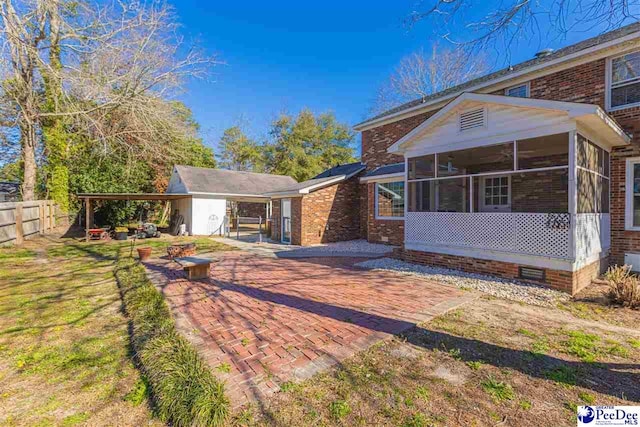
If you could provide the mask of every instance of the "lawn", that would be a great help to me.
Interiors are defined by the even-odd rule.
[[[636,404],[640,399],[640,352],[639,311],[610,307],[603,303],[601,288],[595,287],[578,299],[554,308],[537,307],[484,296],[473,302],[346,360],[338,367],[299,384],[284,383],[281,392],[264,403],[238,409],[231,422],[240,425],[353,425],[436,426],[529,425],[534,417],[538,426],[575,426],[575,407],[582,404]],[[69,239],[48,238],[29,241],[21,248],[0,248],[0,425],[160,425],[150,408],[145,384],[132,360],[128,322],[122,313],[122,304],[113,272],[118,254],[128,255],[128,242],[86,243]],[[178,241],[196,241],[200,252],[228,249],[214,240],[186,238]],[[169,241],[162,239],[143,242],[161,252]]]
[[[145,385],[132,361],[128,323],[121,310],[122,305],[113,270],[119,250],[128,255],[128,242],[87,242],[49,237],[29,241],[21,248],[0,248],[0,425],[161,425],[153,417],[148,402]],[[209,239],[182,238],[177,241],[197,241],[199,252],[224,249],[224,245]],[[154,239],[142,242],[161,252],[168,243],[166,239]]]
[[[239,425],[282,425],[293,426],[316,425],[462,426],[507,425],[531,425],[531,418],[540,426],[571,426],[576,424],[576,405],[633,405],[640,401],[640,333],[636,326],[619,326],[634,318],[640,322],[640,312],[624,309],[585,307],[585,302],[566,303],[562,308],[543,308],[483,296],[477,301],[416,327],[405,335],[377,345],[345,362],[336,369],[299,384],[285,384],[276,398],[263,407],[249,407],[237,413],[235,421]],[[572,313],[589,311],[589,316],[577,316]],[[581,308],[569,307],[577,303]]]

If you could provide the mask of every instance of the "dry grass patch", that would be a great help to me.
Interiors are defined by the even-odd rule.
[[[499,425],[529,425],[533,413],[539,426],[575,426],[575,408],[582,404],[613,405],[630,405],[640,400],[637,383],[640,352],[632,344],[638,339],[637,330],[606,324],[594,329],[593,322],[577,318],[562,310],[530,306],[498,300],[482,299],[411,330],[402,337],[373,347],[344,362],[336,369],[299,384],[286,383],[279,394],[263,408],[251,407],[240,411],[234,420],[237,425],[376,425],[399,426]]]

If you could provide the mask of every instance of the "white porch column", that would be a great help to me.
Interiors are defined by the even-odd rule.
[[[570,258],[575,260],[576,252],[576,231],[577,209],[577,137],[577,132],[572,130],[569,134],[569,161],[568,200],[568,204],[570,219],[569,248]]]

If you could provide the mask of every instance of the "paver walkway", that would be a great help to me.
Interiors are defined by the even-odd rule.
[[[362,260],[357,258],[274,259],[245,252],[235,251],[217,254],[221,261],[213,264],[210,279],[191,282],[185,279],[178,265],[170,261],[157,260],[147,265],[150,277],[161,289],[174,312],[179,327],[199,349],[216,374],[226,380],[227,391],[235,406],[258,400],[276,391],[283,382],[308,378],[382,339],[389,337],[474,298],[471,294],[419,278],[403,276],[390,272],[371,271],[354,268],[353,264]]]

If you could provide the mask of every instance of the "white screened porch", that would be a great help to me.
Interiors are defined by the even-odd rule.
[[[613,146],[627,144],[627,138],[597,106],[524,99],[515,100],[500,96],[465,94],[392,146],[389,151],[405,155],[405,249],[447,254],[573,271],[606,255],[610,245],[609,183],[610,173],[610,151]]]

